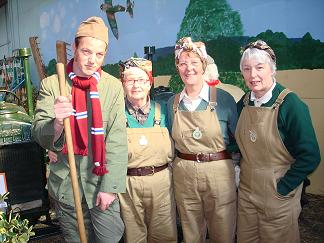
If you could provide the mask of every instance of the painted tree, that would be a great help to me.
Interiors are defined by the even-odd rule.
[[[197,41],[198,40],[206,41],[215,39],[219,36],[243,36],[243,29],[239,13],[231,9],[229,5],[226,0],[190,0],[185,12],[185,16],[182,21],[180,28],[180,30],[177,35],[177,39],[186,36],[191,36],[193,40]]]

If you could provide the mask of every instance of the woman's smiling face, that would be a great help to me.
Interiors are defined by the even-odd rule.
[[[204,74],[203,64],[198,54],[184,51],[180,54],[179,61],[177,65],[178,71],[181,78],[185,85],[195,85],[202,82],[203,80],[203,72]]]
[[[264,62],[259,59],[255,58],[251,58],[249,59],[245,59],[242,64],[242,74],[244,78],[246,86],[252,91],[255,93],[257,98],[259,98],[263,96],[272,86],[273,82],[273,72],[268,62]]]

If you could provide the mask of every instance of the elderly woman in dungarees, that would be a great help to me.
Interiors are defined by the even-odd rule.
[[[149,94],[153,80],[152,73],[152,65],[151,61],[140,58],[131,58],[120,63],[121,71],[121,78],[126,96],[125,103],[125,111],[127,128],[128,144],[128,166],[126,188],[126,194],[119,194],[122,217],[125,224],[125,238],[127,243],[142,243],[146,242],[165,243],[177,243],[176,213],[173,189],[172,186],[172,173],[168,164],[174,159],[174,151],[173,142],[169,134],[167,127],[166,107],[159,104],[150,99]]]
[[[300,243],[298,224],[298,217],[300,213],[300,199],[302,188],[302,183],[306,176],[315,170],[320,161],[319,149],[308,108],[306,104],[300,100],[296,94],[276,82],[275,76],[276,70],[276,58],[274,52],[264,41],[259,40],[246,45],[239,65],[247,86],[251,90],[238,102],[239,119],[235,135],[242,155],[240,181],[238,201],[238,243]]]
[[[234,167],[228,147],[230,133],[234,134],[237,121],[236,103],[231,95],[223,90],[208,86],[203,77],[207,62],[207,55],[204,44],[200,42],[192,42],[190,37],[186,37],[179,40],[175,47],[175,63],[180,76],[185,86],[182,92],[170,98],[168,102],[168,111],[170,115],[170,128],[177,152],[177,156],[173,163],[173,178],[176,201],[183,231],[184,242],[191,243],[205,242],[207,228],[209,237],[212,242],[230,243],[234,241],[236,225],[236,190],[234,172]]]

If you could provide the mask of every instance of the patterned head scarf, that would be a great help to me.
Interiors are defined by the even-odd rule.
[[[132,57],[127,60],[123,62],[121,61],[119,62],[121,78],[123,81],[124,75],[124,71],[132,67],[136,67],[141,69],[146,72],[149,78],[151,84],[153,83],[152,66],[152,62],[149,60],[142,58],[136,58]]]
[[[245,50],[255,48],[266,52],[274,62],[275,64],[276,62],[276,57],[274,52],[272,48],[265,42],[261,40],[258,40],[254,42],[251,42],[245,46],[242,50],[242,55]]]
[[[204,64],[204,70],[207,64],[207,54],[205,44],[202,42],[192,42],[191,37],[183,37],[176,43],[175,48],[175,60],[177,65],[181,54],[183,51],[187,51],[197,53]]]

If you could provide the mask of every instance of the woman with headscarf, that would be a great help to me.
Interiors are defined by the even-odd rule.
[[[176,201],[183,231],[184,242],[191,243],[205,242],[207,228],[209,237],[212,242],[230,243],[234,242],[236,223],[236,190],[234,172],[234,166],[228,149],[230,133],[234,134],[237,120],[236,104],[232,96],[223,90],[208,86],[203,77],[207,62],[207,55],[204,43],[200,42],[193,42],[189,36],[179,40],[175,47],[175,63],[179,74],[185,86],[182,92],[172,97],[168,102],[168,111],[170,115],[170,130],[175,143],[177,156],[173,163],[173,178]]]
[[[121,79],[126,96],[125,101],[125,109],[128,140],[128,166],[126,188],[126,194],[119,194],[122,218],[125,224],[125,238],[128,243],[135,243],[153,242],[158,243],[173,242],[177,242],[176,213],[173,189],[171,185],[172,183],[172,174],[169,164],[174,159],[174,151],[173,142],[169,134],[167,127],[166,107],[159,104],[150,99],[149,94],[153,82],[152,71],[152,65],[151,61],[140,58],[130,58],[124,62],[120,62],[121,72]]]
[[[308,108],[295,93],[277,83],[275,78],[276,68],[276,57],[272,48],[260,40],[249,43],[245,48],[239,65],[246,84],[250,91],[238,102],[239,119],[235,135],[242,157],[240,164],[241,168],[238,202],[238,243],[293,243],[300,243],[298,224],[298,217],[301,211],[300,202],[300,197],[302,189],[302,183],[306,176],[315,170],[320,161],[319,149]]]

